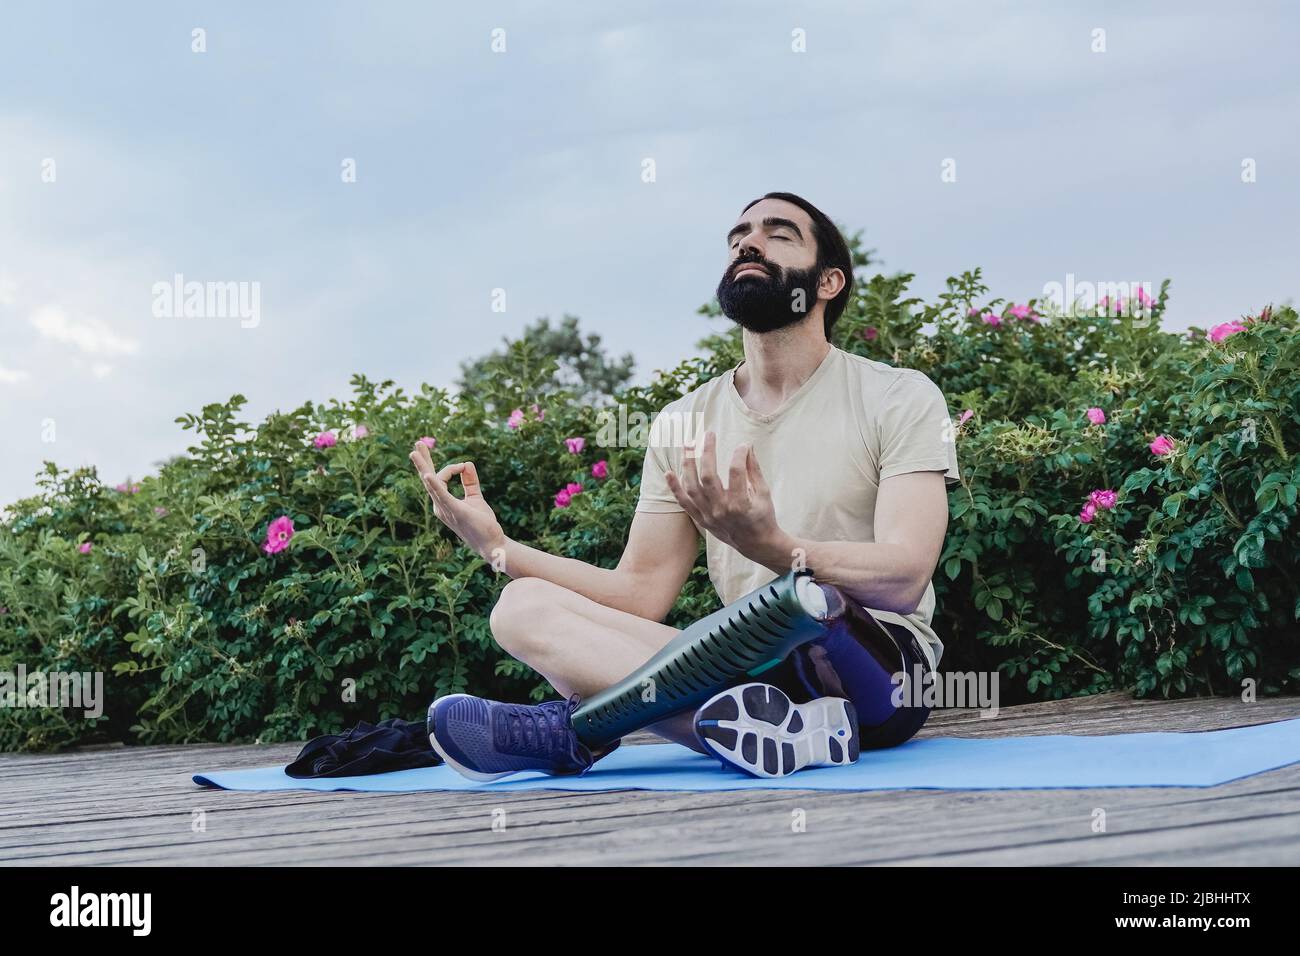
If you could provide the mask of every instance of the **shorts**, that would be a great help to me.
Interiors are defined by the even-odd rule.
[[[931,708],[922,702],[922,691],[939,658],[933,648],[923,648],[921,638],[899,623],[875,619],[866,610],[850,605],[843,618],[837,620],[824,636],[800,646],[777,665],[762,673],[761,680],[777,686],[798,704],[824,696],[842,697],[852,701],[858,716],[861,749],[880,749],[899,745],[914,736],[928,718]],[[903,674],[901,682],[894,675]]]

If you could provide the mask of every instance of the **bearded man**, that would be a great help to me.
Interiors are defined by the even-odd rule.
[[[632,730],[646,728],[749,774],[775,778],[808,767],[852,763],[863,749],[895,746],[913,736],[929,714],[914,685],[933,676],[944,647],[932,628],[934,573],[948,523],[947,487],[959,478],[948,408],[940,390],[925,374],[856,356],[831,345],[831,332],[852,293],[852,261],[844,238],[828,216],[796,194],[770,193],[750,203],[726,234],[727,264],[716,294],[724,314],[743,328],[744,361],[666,406],[660,418],[691,422],[698,441],[658,442],[652,427],[636,510],[620,562],[611,570],[543,552],[507,537],[482,493],[474,462],[458,462],[436,470],[423,444],[411,453],[439,517],[471,549],[511,576],[489,618],[494,638],[506,652],[541,673],[564,698],[537,705],[504,703],[459,693],[434,700],[427,717],[431,743],[448,764],[472,779],[488,780],[524,770],[582,774]],[[722,610],[681,631],[663,624],[696,559],[701,535]],[[463,498],[450,492],[453,478],[463,486]]]

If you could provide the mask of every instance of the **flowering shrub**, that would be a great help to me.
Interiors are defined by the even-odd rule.
[[[356,376],[351,399],[270,416],[255,428],[239,420],[242,396],[178,419],[196,444],[153,476],[112,491],[92,471],[45,468],[38,494],[14,505],[0,528],[0,671],[103,671],[104,716],[93,720],[72,709],[0,708],[0,747],[42,749],[88,740],[163,742],[301,739],[366,720],[420,716],[432,696],[467,689],[516,700],[545,693],[538,676],[494,647],[487,615],[507,578],[460,547],[438,522],[406,454],[417,440],[434,449],[437,462],[475,459],[487,498],[509,534],[543,549],[609,567],[617,563],[637,498],[642,446],[600,444],[601,405],[555,388],[554,365],[524,341],[477,366],[474,386],[455,397],[426,385],[416,395]],[[1159,331],[1168,289],[1144,302],[1150,323],[1110,308],[1072,317],[1045,303],[991,301],[977,271],[953,279],[933,304],[906,297],[909,276],[877,276],[862,283],[836,329],[837,345],[874,359],[921,369],[941,385],[950,402],[963,482],[950,493],[951,525],[935,580],[946,667],[998,669],[1006,702],[1131,687],[1138,694],[1238,693],[1247,678],[1264,694],[1298,689],[1296,489],[1300,489],[1300,358],[1295,311],[1281,308],[1188,337]],[[649,414],[739,360],[739,338],[728,333],[705,339],[705,353],[616,396],[628,415]],[[668,621],[680,627],[717,607],[701,557]]]
[[[862,355],[921,369],[936,380],[961,415],[956,433],[963,486],[949,495],[952,519],[936,582],[940,611],[936,625],[948,648],[945,667],[1000,669],[1005,687],[1039,697],[1058,697],[1124,687],[1143,695],[1295,691],[1300,684],[1300,649],[1295,642],[1300,611],[1300,541],[1292,531],[1300,477],[1300,357],[1295,310],[1288,308],[1182,336],[1159,331],[1168,293],[1137,298],[1150,317],[1109,316],[1104,304],[1087,315],[1069,314],[1030,302],[1031,310],[976,305],[986,293],[977,272],[949,281],[947,293],[933,306],[901,298],[908,276],[872,280],[859,321],[874,337],[841,330]]]
[[[439,524],[406,454],[417,440],[434,449],[440,461],[475,459],[487,494],[508,533],[539,546],[609,566],[615,561],[634,505],[643,449],[594,447],[596,409],[550,394],[544,407],[530,399],[545,392],[552,365],[518,346],[496,362],[498,374],[456,400],[429,386],[414,395],[357,376],[352,399],[273,415],[254,429],[239,420],[242,395],[177,420],[196,435],[196,444],[129,495],[109,489],[90,470],[60,471],[47,464],[37,495],[14,504],[0,528],[0,671],[103,671],[105,675],[105,715],[93,722],[74,710],[0,708],[0,748],[48,748],[79,740],[108,739],[154,742],[299,739],[367,720],[419,716],[434,695],[473,688],[515,698],[542,695],[538,675],[502,655],[489,636],[488,613],[506,579],[458,545]],[[699,379],[684,368],[650,387],[627,390],[624,401],[650,414]],[[706,577],[698,576],[671,620],[687,624],[713,598]]]

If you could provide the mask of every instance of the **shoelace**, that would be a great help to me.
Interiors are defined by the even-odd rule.
[[[550,701],[539,705],[498,705],[494,714],[494,740],[497,747],[510,752],[558,760],[568,767],[584,768],[592,762],[591,754],[580,743],[571,726],[570,717],[580,702],[580,695],[574,694],[567,700]]]

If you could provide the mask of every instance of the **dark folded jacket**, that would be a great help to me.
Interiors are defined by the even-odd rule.
[[[439,765],[443,762],[431,748],[424,721],[414,722],[393,718],[375,725],[362,721],[343,734],[319,736],[307,742],[295,760],[286,767],[286,774],[296,778],[338,777],[379,773]]]

